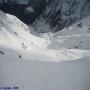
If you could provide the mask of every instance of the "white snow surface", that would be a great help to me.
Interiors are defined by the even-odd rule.
[[[71,49],[84,50],[88,50],[89,52],[90,48],[90,16],[84,19],[79,22],[75,23],[75,24],[60,31],[59,31],[54,34],[49,34],[49,35],[52,39],[51,40],[51,45],[50,43],[49,48],[60,49],[64,48],[67,49]],[[47,38],[49,36],[47,35],[46,35]]]
[[[18,49],[22,47],[32,47],[32,46],[40,48],[46,48],[48,43],[48,41],[42,38],[37,37],[31,34],[30,32],[31,32],[27,26],[28,25],[26,25],[14,16],[7,14],[5,16],[5,14],[1,12],[2,15],[0,17],[0,44],[3,45],[17,49],[16,48]]]
[[[16,17],[12,15],[6,14],[0,11],[0,87],[3,86],[18,86],[20,90],[90,90],[90,70],[89,72],[90,64],[90,45],[89,47],[90,41],[90,35],[89,30],[90,22],[89,24],[90,17],[88,17],[70,27],[66,28],[65,29],[54,34],[50,33],[46,34],[41,34],[41,37],[35,36],[32,32],[32,28],[29,27],[22,22]],[[79,24],[79,25],[76,24],[80,23]]]

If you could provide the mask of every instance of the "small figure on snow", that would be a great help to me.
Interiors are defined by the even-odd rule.
[[[19,58],[21,59],[21,54],[19,54]]]
[[[3,55],[4,55],[4,52],[2,51],[0,51],[0,54]]]

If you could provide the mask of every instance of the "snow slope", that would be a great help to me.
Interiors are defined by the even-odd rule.
[[[72,39],[76,39],[76,37],[83,40],[84,38],[86,42],[86,37],[87,37],[89,41],[89,33],[81,33],[70,35],[67,36],[67,33],[67,32],[63,30],[64,34],[66,34],[66,35],[60,35],[60,32],[58,32],[54,34],[50,33],[52,34],[51,37],[47,36],[47,38],[35,36],[36,35],[32,34],[32,28],[29,27],[23,23],[17,18],[14,16],[7,14],[4,13],[0,11],[0,87],[6,87],[10,86],[11,87],[18,86],[19,88],[19,90],[77,90],[90,90],[90,70],[89,72],[90,64],[90,53],[89,48],[87,51],[87,47],[85,44],[85,48],[71,48],[72,41],[71,40],[71,44],[68,44],[67,43],[70,41],[67,37],[72,37]],[[63,43],[68,45],[68,47],[64,46],[60,47],[57,46],[62,45],[63,45]],[[66,43],[64,42],[65,39],[68,42]],[[75,25],[71,27],[74,29],[74,27],[76,24]],[[89,25],[89,22],[86,24]],[[60,42],[62,41],[62,43],[61,44]],[[80,36],[81,34],[82,36],[82,37]],[[60,41],[59,43],[58,41],[58,40]],[[86,20],[87,22],[87,17]],[[84,30],[87,28],[83,29]],[[79,35],[80,37],[77,36]]]
[[[57,33],[50,35],[52,36],[51,43],[49,46],[51,48],[59,49],[63,48],[70,49],[77,49],[86,50],[90,50],[90,16],[84,19],[79,22],[75,23],[75,24],[60,31],[56,32]],[[55,46],[56,44],[56,48]]]
[[[42,59],[42,58],[38,56],[36,59],[31,60],[31,57],[34,55],[30,55],[29,54],[28,59],[23,58],[23,55],[21,59],[19,58],[18,53],[17,51],[12,51],[14,50],[6,49],[4,46],[4,49],[2,49],[5,53],[4,55],[0,55],[0,87],[9,87],[13,88],[14,87],[18,87],[19,89],[20,90],[77,90],[90,90],[90,69],[89,71],[90,65],[90,57],[86,57],[79,59],[76,61],[60,62],[49,62],[49,61],[43,62],[37,59]],[[47,59],[45,55],[43,58],[47,60],[48,59],[50,60],[50,58],[48,58]],[[0,49],[1,51],[1,47]]]
[[[7,14],[6,15],[2,12],[0,10],[0,43],[1,45],[5,45],[6,47],[6,45],[14,48],[15,46],[15,48],[19,47],[19,48],[23,47],[24,48],[33,46],[41,48],[40,47],[46,48],[45,47],[47,46],[48,42],[47,40],[37,37],[31,34],[31,31],[28,29],[31,29],[27,27],[29,26],[27,26],[22,22],[14,16]]]

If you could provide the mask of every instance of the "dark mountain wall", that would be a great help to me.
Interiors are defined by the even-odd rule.
[[[27,5],[26,3],[21,3],[15,0],[1,0],[0,6],[0,10],[4,11],[4,12],[12,14],[16,16],[20,19],[27,24],[30,24],[34,22],[39,16],[43,10],[45,8],[46,4],[45,0],[28,0],[28,1]]]

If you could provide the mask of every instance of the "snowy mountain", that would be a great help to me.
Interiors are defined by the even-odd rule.
[[[8,87],[12,89],[16,87],[20,90],[77,90],[90,90],[90,69],[89,71],[90,65],[90,48],[89,43],[90,37],[89,32],[90,21],[89,23],[90,17],[88,17],[77,23],[69,27],[64,29],[61,31],[54,33],[39,34],[34,32],[32,27],[29,27],[21,21],[16,17],[12,15],[3,13],[4,12],[0,11],[0,88],[3,89],[8,88]]]
[[[70,32],[72,33],[72,32],[76,35],[72,35],[69,33],[68,37],[67,35],[65,35],[66,34],[68,34],[66,29],[63,30],[55,33],[55,34],[50,35],[52,36],[47,36],[47,38],[46,39],[42,33],[43,38],[41,37],[36,36],[33,31],[33,28],[29,27],[22,22],[16,17],[8,14],[6,14],[0,11],[0,45],[3,46],[14,49],[15,50],[20,50],[24,51],[23,50],[27,53],[28,50],[30,54],[31,53],[32,53],[36,55],[37,57],[38,55],[41,56],[43,59],[43,56],[46,57],[44,56],[49,57],[47,56],[51,57],[50,61],[51,59],[53,62],[53,58],[55,61],[70,60],[74,60],[80,58],[78,55],[82,56],[80,57],[85,57],[81,55],[82,53],[86,56],[88,56],[88,54],[85,54],[87,51],[79,51],[78,53],[78,50],[74,51],[75,50],[70,50],[71,49],[77,49],[86,50],[90,49],[89,42],[90,38],[89,40],[89,33],[88,33],[89,31],[87,26],[83,25],[82,27],[78,27],[77,24],[73,25],[72,28],[73,29],[75,29],[75,30],[71,30]],[[78,54],[73,55],[73,57],[68,55],[69,54],[67,53],[75,52],[77,51]],[[86,17],[86,19],[81,22],[87,22],[84,24],[89,25],[89,23]],[[65,52],[68,54],[66,55],[64,55],[63,52]],[[82,30],[83,30],[81,34],[81,30],[82,29],[79,29],[80,28],[84,28]],[[76,33],[76,31],[77,30],[78,33],[79,31],[79,34]],[[79,28],[78,29],[76,29],[75,28]],[[69,28],[68,33],[69,31],[70,29]],[[40,50],[39,51],[39,52],[36,51]],[[88,19],[89,21],[89,16]],[[56,49],[61,49],[59,50]],[[63,32],[64,34],[63,36]],[[66,49],[70,49],[68,50]],[[40,60],[42,60],[41,58]],[[70,43],[72,44],[69,44]],[[63,48],[65,49],[62,49]]]
[[[47,32],[49,31],[54,32],[59,31],[66,27],[67,27],[80,20],[90,15],[90,0],[0,0],[1,1],[0,5],[0,9],[5,12],[8,13],[10,13],[16,16],[24,22],[29,25],[29,24],[33,26],[34,26],[35,30],[39,32]]]

